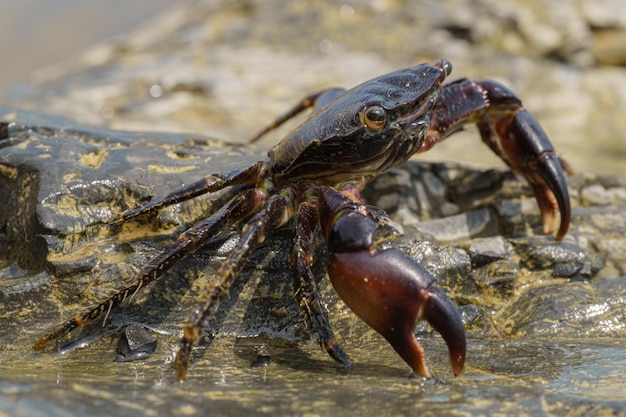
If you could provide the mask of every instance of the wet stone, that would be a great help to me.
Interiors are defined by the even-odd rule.
[[[124,328],[118,342],[116,350],[118,354],[115,360],[118,362],[125,362],[143,359],[151,355],[156,350],[157,344],[157,339],[154,338],[148,329],[141,325],[135,324],[131,324]]]
[[[272,363],[272,356],[271,354],[265,345],[258,345],[260,346],[255,346],[254,351],[253,358],[252,358],[250,366],[255,367],[266,367]]]
[[[501,236],[495,236],[497,237],[485,238],[481,238],[472,240],[468,250],[474,267],[480,267],[497,260],[506,259],[510,257],[511,253],[511,245]]]
[[[49,266],[51,273],[57,277],[61,277],[72,274],[91,271],[97,264],[98,260],[96,255],[93,254],[83,258],[61,261],[50,261]]]
[[[500,259],[484,265],[473,270],[472,276],[477,285],[481,290],[481,296],[485,296],[485,304],[488,305],[495,302],[486,296],[496,297],[501,300],[510,298],[513,294],[515,287],[516,278],[520,268],[519,263],[506,259]],[[497,301],[494,303],[497,305]]]
[[[474,296],[477,293],[474,281],[466,279],[471,270],[471,266],[470,257],[464,249],[452,246],[448,247],[439,247],[434,243],[430,241],[414,241],[407,244],[400,244],[396,246],[404,250],[425,268],[436,277],[438,286],[445,288],[447,293],[463,298]]]
[[[498,222],[502,233],[508,235],[517,237],[520,236],[526,236],[530,233],[535,233],[540,234],[542,230],[540,220],[540,214],[535,201],[531,199],[523,200],[504,199],[495,203],[495,210],[497,214]]]
[[[440,242],[456,242],[476,237],[493,235],[498,233],[498,227],[496,219],[488,209],[481,209],[479,210],[474,210],[436,220],[426,221],[420,223],[414,226],[418,231],[432,235],[436,239]]]
[[[483,172],[479,171],[475,171],[470,175],[465,176],[461,181],[457,182],[454,190],[458,195],[471,196],[470,191],[473,193],[478,193],[482,191],[482,194],[491,195],[493,190],[501,188],[502,180],[502,174],[500,171],[491,169]],[[475,199],[470,203],[475,203]],[[477,201],[480,197],[478,195]]]
[[[492,335],[496,333],[493,328],[490,317],[493,310],[484,306],[479,306],[475,304],[466,304],[459,306],[459,312],[468,336],[469,337],[483,337]]]
[[[18,298],[27,297],[39,290],[43,289],[43,287],[51,282],[49,275],[43,272],[35,273],[26,273],[20,268],[15,268],[19,270],[16,276],[8,276],[4,279],[0,280],[0,294],[5,301],[14,298]],[[5,270],[8,274],[2,274],[5,275],[11,274],[11,269],[16,270],[13,268],[9,268],[9,270]]]
[[[459,213],[459,206],[447,198],[449,187],[445,180],[439,177],[440,173],[428,165],[417,163],[392,170],[374,179],[363,192],[363,198],[394,217],[398,221],[405,225],[410,225]]]
[[[540,238],[519,238],[510,240],[516,251],[521,256],[521,265],[531,270],[538,270],[553,269],[552,275],[555,277],[581,278],[588,279],[592,278],[605,264],[605,259],[596,252],[582,248],[576,244],[565,242],[556,242]]]
[[[548,337],[558,335],[562,337],[626,337],[626,327],[624,319],[626,315],[626,277],[593,282],[572,281],[566,285],[548,285],[530,289],[499,313],[497,317],[505,323],[502,328],[507,334],[516,336],[529,335]]]

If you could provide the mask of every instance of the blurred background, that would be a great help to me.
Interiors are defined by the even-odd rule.
[[[184,0],[91,0],[87,2],[79,0],[3,0],[0,16],[0,56],[4,57],[0,72],[0,91],[12,85],[26,82],[31,72],[67,59],[78,54],[97,42],[101,42],[129,31],[146,21],[163,12],[165,8],[178,5]]]
[[[62,116],[93,127],[191,133],[242,143],[309,92],[336,86],[349,87],[395,69],[448,57],[455,66],[451,78],[496,79],[512,89],[542,124],[554,145],[578,172],[626,175],[626,118],[622,116],[626,105],[626,3],[622,0],[571,0],[556,2],[545,0],[371,0],[367,1],[321,0],[286,2],[275,0],[100,0],[85,2],[74,0],[5,0],[0,18],[0,104]],[[504,166],[480,142],[473,127],[418,157],[423,160],[460,162],[481,167]],[[285,129],[267,137],[261,146],[271,146],[285,134]]]

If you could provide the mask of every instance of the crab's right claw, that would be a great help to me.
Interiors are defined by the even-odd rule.
[[[425,320],[443,337],[448,346],[450,360],[453,373],[459,376],[464,366],[466,351],[466,337],[461,318],[454,304],[434,283],[435,279],[429,272],[402,251],[394,248],[377,248],[372,245],[373,234],[379,226],[373,219],[356,212],[338,215],[328,236],[329,256],[329,276],[335,289],[346,305],[371,327],[384,337],[415,372],[425,377],[431,377],[424,358],[424,353],[415,336],[414,329],[417,322]]]
[[[402,252],[394,248],[380,250],[357,252],[332,253],[329,268],[329,275],[335,289],[345,303],[365,322],[384,337],[411,368],[417,373],[427,378],[431,376],[424,358],[424,353],[415,336],[414,329],[417,322],[425,320],[443,337],[448,346],[450,362],[454,375],[459,375],[463,369],[466,352],[465,331],[458,311],[449,298],[437,287],[433,285],[434,278],[423,268]]]
[[[439,333],[445,341],[448,347],[450,364],[454,375],[457,376],[462,372],[464,366],[466,351],[466,344],[465,331],[459,314],[457,308],[442,290],[433,285],[427,292],[427,299],[422,314],[421,318],[427,321],[433,329]]]

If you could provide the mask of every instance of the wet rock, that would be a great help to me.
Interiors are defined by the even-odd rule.
[[[566,337],[588,338],[599,337],[625,337],[626,327],[623,320],[626,315],[626,277],[597,282],[571,282],[566,285],[547,285],[532,289],[526,292],[498,315],[498,319],[503,321],[502,329],[509,335],[519,336]]]
[[[469,246],[469,253],[474,267],[480,267],[495,261],[509,258],[511,250],[510,244],[501,236],[495,236],[497,237],[474,239]]]
[[[510,241],[515,247],[521,259],[521,265],[531,270],[539,270],[552,268],[554,277],[567,277],[571,278],[576,277],[587,279],[592,277],[604,266],[605,262],[604,258],[596,252],[584,249],[577,245],[565,242],[550,242],[549,240],[538,238],[518,238]]]
[[[483,304],[496,306],[503,300],[511,298],[514,294],[516,279],[520,269],[519,263],[505,259],[492,262],[477,268],[473,271],[472,276],[477,285],[480,290],[480,296],[484,298]],[[492,297],[496,297],[499,301],[494,301]]]
[[[393,215],[395,219],[405,225],[412,225],[446,216],[458,214],[460,210],[459,206],[448,198],[449,188],[444,179],[440,178],[441,173],[435,171],[431,165],[412,164],[405,168],[391,171],[385,175],[375,178],[363,192],[363,197],[368,201],[375,201],[378,207]],[[420,178],[420,181],[411,181],[415,178]]]
[[[0,118],[5,120],[5,138],[0,141],[0,189],[7,202],[0,211],[1,228],[8,250],[1,253],[2,274],[6,274],[0,289],[4,295],[1,313],[17,319],[27,304],[21,305],[27,298],[38,305],[29,315],[38,321],[41,316],[60,317],[58,312],[91,303],[136,274],[138,268],[162,249],[182,227],[187,228],[210,209],[213,200],[201,197],[183,205],[172,207],[164,212],[174,213],[177,224],[158,222],[159,215],[124,223],[110,223],[130,204],[140,204],[155,195],[162,195],[179,185],[206,175],[207,161],[211,161],[211,167],[219,171],[257,158],[251,150],[235,146],[226,151],[230,161],[224,162],[224,146],[220,142],[194,136],[100,131],[87,128],[61,118],[0,108]],[[180,294],[172,296],[173,290],[161,286],[161,292],[148,297],[160,305],[165,300],[179,300]],[[30,324],[41,331],[52,324],[45,320]],[[228,191],[211,196],[221,204],[220,198],[228,198]],[[139,293],[135,301],[141,302],[145,293]],[[17,338],[12,343],[33,343]]]
[[[131,324],[124,328],[118,342],[116,350],[118,354],[115,360],[118,362],[125,362],[144,359],[151,355],[156,350],[157,344],[157,340],[151,335],[150,331],[143,326],[135,324]]]
[[[98,263],[97,255],[93,254],[82,258],[71,260],[51,261],[49,265],[50,272],[57,277],[62,277],[66,275],[88,272],[94,269]]]
[[[430,234],[435,237],[438,241],[445,242],[456,242],[474,237],[487,236],[495,234],[497,230],[497,222],[490,210],[484,209],[465,212],[458,215],[446,217],[446,218],[419,223],[415,227],[419,232]]]
[[[272,360],[272,356],[268,350],[263,344],[254,348],[254,356],[251,362],[251,367],[265,367],[271,364]]]
[[[6,224],[2,231],[12,250],[5,252],[0,273],[0,314],[3,318],[0,348],[29,353],[33,339],[64,317],[99,299],[131,278],[166,247],[185,228],[203,218],[229,198],[231,191],[182,203],[137,220],[112,222],[121,211],[210,173],[250,163],[261,157],[254,150],[198,137],[135,133],[91,129],[75,124],[63,129],[64,120],[51,118],[45,123],[35,121],[41,116],[4,109],[14,121],[7,125],[7,137],[0,144],[1,191],[15,199],[27,191],[32,203],[23,208],[6,206],[0,216]],[[407,228],[399,238],[390,235],[387,243],[404,250],[437,277],[437,283],[458,305],[469,336],[479,338],[503,335],[548,337],[619,336],[623,335],[623,278],[617,278],[623,246],[623,206],[576,207],[572,230],[566,242],[558,243],[548,236],[516,237],[520,233],[541,233],[540,219],[530,189],[512,175],[491,171],[483,176],[480,171],[457,165],[411,163],[382,177],[370,192],[368,202],[403,201],[408,194],[428,201],[405,205],[405,211],[391,212],[392,219],[400,224],[409,214],[417,220],[422,214],[432,219]],[[256,350],[254,340],[262,338],[267,349],[246,356],[243,366],[252,369],[301,361],[309,336],[298,303],[294,300],[288,255],[292,233],[286,228],[272,235],[249,259],[207,332],[208,355],[220,352],[219,344],[234,336],[240,343],[251,343],[244,351]],[[236,239],[228,234],[188,257],[182,259],[162,278],[137,292],[131,302],[109,312],[110,323],[104,328],[95,322],[96,332],[86,330],[60,349],[70,358],[78,348],[100,352],[99,360],[113,353],[110,344],[98,342],[117,329],[133,324],[171,332],[143,338],[141,329],[121,342],[121,360],[140,359],[152,351],[155,338],[161,347],[149,360],[132,362],[149,370],[155,360],[169,363],[172,358],[158,353],[176,350],[177,334],[199,298],[212,284],[217,267]],[[322,247],[318,248],[314,270],[337,336],[353,352],[366,352],[359,361],[394,353],[343,305],[325,277],[326,256]],[[446,350],[428,345],[437,341],[427,323],[420,323],[416,330],[427,352],[439,352],[445,368]],[[592,183],[611,189],[620,181],[596,177],[581,181],[581,190]],[[18,236],[35,236],[41,244],[39,252],[30,253],[30,243],[22,241]],[[444,202],[466,211],[445,217]],[[508,206],[522,207],[509,217],[496,208]],[[332,360],[322,355],[314,365],[333,366]],[[613,267],[599,280],[603,259]],[[475,178],[496,178],[491,189]],[[289,341],[299,348],[277,348],[283,341]],[[194,373],[206,362],[203,357],[195,364]],[[19,179],[27,173],[29,186]],[[580,201],[574,189],[574,202]]]
[[[605,267],[598,273],[604,277],[622,276],[626,274],[626,246],[622,240],[626,232],[624,221],[625,204],[616,205],[575,208],[573,212],[575,217],[573,230],[577,241],[583,248],[595,251],[605,259]]]

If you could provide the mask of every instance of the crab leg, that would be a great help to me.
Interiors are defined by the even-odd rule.
[[[51,341],[68,334],[71,330],[89,323],[93,321],[103,314],[132,296],[144,286],[148,285],[168,270],[183,256],[196,250],[201,247],[210,239],[214,237],[227,226],[248,215],[258,204],[259,198],[257,189],[248,189],[235,196],[232,200],[207,220],[181,234],[178,238],[168,249],[147,265],[126,285],[118,289],[110,296],[96,304],[79,311],[75,315],[65,322],[41,336],[34,344],[33,349],[38,350]]]
[[[570,223],[571,211],[567,186],[563,171],[573,176],[571,168],[560,158],[537,120],[524,108],[520,99],[506,87],[494,81],[486,81],[474,82],[466,79],[462,79],[443,87],[441,96],[434,112],[429,131],[419,152],[423,152],[431,148],[434,144],[460,129],[464,123],[476,123],[484,142],[516,172],[527,180],[532,188],[541,211],[544,233],[550,234],[554,233],[557,214],[560,213],[560,224],[555,238],[560,241],[566,233]]]
[[[367,208],[331,187],[320,187],[320,219],[329,250],[329,263],[328,272],[333,286],[344,302],[365,322],[384,337],[415,372],[425,377],[431,376],[424,358],[424,353],[413,332],[416,322],[426,320],[446,341],[453,373],[458,376],[463,370],[466,351],[465,331],[457,309],[447,296],[434,284],[435,278],[416,262],[398,249],[376,247],[374,240],[379,224],[369,216]]]
[[[209,321],[218,312],[220,301],[228,292],[239,272],[242,262],[253,249],[264,242],[267,235],[287,222],[293,215],[293,191],[286,188],[283,193],[272,194],[263,208],[249,220],[243,228],[239,242],[222,264],[216,273],[218,280],[210,292],[192,313],[184,329],[179,349],[174,363],[178,381],[185,381],[190,362],[191,350],[197,344],[202,332],[207,326]],[[255,191],[260,192],[261,188],[256,188]]]
[[[309,108],[313,108],[314,112],[318,111],[331,101],[346,91],[344,88],[329,88],[324,90],[310,94],[302,99],[291,109],[279,117],[249,140],[248,143],[254,143],[261,139],[265,135],[271,131],[276,129],[287,121],[291,119]]]
[[[151,200],[148,204],[132,209],[125,211],[122,215],[123,220],[127,220],[177,203],[185,201],[204,194],[218,191],[229,186],[247,184],[256,184],[261,178],[265,177],[269,167],[267,162],[260,161],[245,169],[239,168],[228,172],[217,174],[212,174],[192,183],[174,190],[165,196]]]
[[[321,299],[311,268],[313,260],[313,247],[315,238],[318,232],[318,226],[317,208],[313,202],[307,201],[299,204],[294,221],[294,238],[292,250],[290,254],[290,262],[293,268],[295,294],[298,298],[308,324],[316,333],[320,344],[332,358],[346,366],[351,366],[352,362],[339,344],[330,325],[328,317],[328,311]]]

